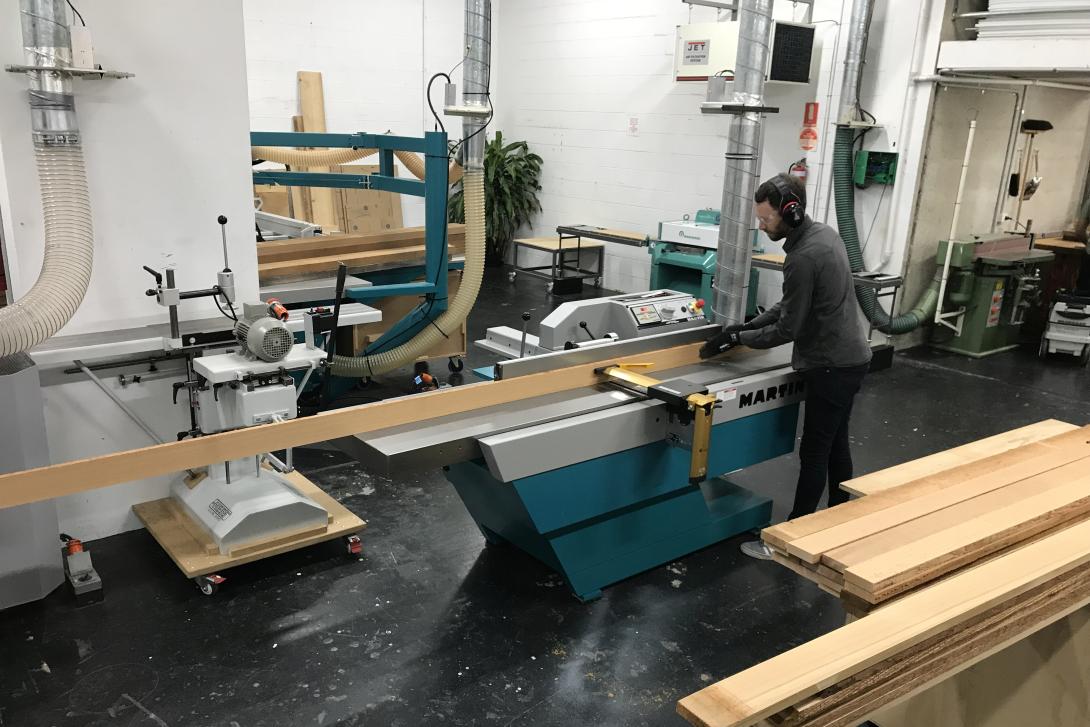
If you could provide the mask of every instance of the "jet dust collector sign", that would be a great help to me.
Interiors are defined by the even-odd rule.
[[[687,40],[684,45],[682,63],[684,65],[708,65],[709,59],[710,39],[702,40]]]

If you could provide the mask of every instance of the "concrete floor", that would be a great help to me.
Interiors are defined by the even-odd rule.
[[[368,521],[362,558],[347,559],[338,543],[319,546],[235,569],[219,594],[209,599],[199,594],[143,530],[89,544],[108,591],[103,603],[76,610],[62,588],[42,602],[0,613],[0,726],[206,725],[248,727],[260,725],[678,725],[674,701],[702,686],[828,631],[844,622],[840,604],[782,567],[740,556],[738,537],[608,588],[599,601],[581,605],[550,570],[508,547],[488,547],[441,473],[393,481],[370,475],[338,452],[314,450],[296,454],[300,470]],[[852,424],[858,474],[874,470],[1048,417],[1084,424],[1090,419],[1090,373],[1060,360],[1042,365],[1026,350],[978,361],[921,349],[897,355],[893,368],[868,377]],[[500,270],[491,270],[471,322],[471,338],[497,322],[514,325],[523,309],[538,318],[552,306],[539,281],[521,279],[512,286]],[[776,519],[785,516],[793,490],[797,460],[788,455],[742,472],[738,482],[776,498]],[[490,360],[474,353],[470,366]],[[394,390],[408,378],[393,378]]]

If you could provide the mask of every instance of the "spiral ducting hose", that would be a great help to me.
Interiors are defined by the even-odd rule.
[[[282,147],[256,146],[251,148],[251,159],[258,159],[300,168],[313,167],[323,167],[344,164],[366,158],[377,153],[378,149],[294,149]],[[395,155],[416,179],[424,179],[425,164],[420,156],[411,152],[396,151]],[[452,162],[448,172],[448,184],[455,184],[462,176],[462,167],[456,162]]]
[[[42,269],[34,285],[11,305],[0,309],[0,358],[24,352],[40,344],[61,329],[73,316],[85,296],[91,277],[94,243],[89,195],[70,76],[31,70],[28,74],[31,123],[43,210],[45,247]],[[21,0],[20,8],[24,50],[27,66],[71,66],[71,47],[64,0]]]
[[[390,350],[367,356],[335,356],[331,371],[338,376],[361,378],[389,372],[423,356],[446,337],[458,331],[475,303],[483,277],[485,254],[485,211],[483,170],[471,170],[465,174],[464,184],[466,224],[465,265],[461,285],[446,311],[407,343]]]
[[[74,314],[86,293],[91,276],[94,244],[89,197],[81,145],[48,145],[40,143],[35,145],[35,154],[40,183],[44,218],[45,252],[41,273],[32,288],[9,306],[0,309],[0,357],[26,351],[40,344],[58,331]]]
[[[853,158],[855,130],[847,125],[838,127],[834,148],[833,175],[837,224],[840,235],[844,242],[852,271],[859,272],[865,269],[855,216],[854,162]],[[938,272],[911,311],[892,318],[878,303],[875,289],[856,286],[856,293],[859,303],[868,319],[883,333],[894,335],[910,332],[934,316],[938,302],[938,293],[942,274]]]

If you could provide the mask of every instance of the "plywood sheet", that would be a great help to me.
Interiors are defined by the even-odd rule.
[[[304,128],[308,132],[326,132],[324,104],[324,95],[321,72],[299,71],[297,75],[298,101]],[[312,221],[322,226],[325,231],[339,229],[331,188],[312,187],[307,188],[312,209]],[[319,172],[329,171],[328,167],[312,167],[308,171]]]

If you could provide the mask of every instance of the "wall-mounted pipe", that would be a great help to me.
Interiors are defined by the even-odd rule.
[[[89,196],[70,76],[54,72],[32,71],[28,74],[33,141],[43,207],[45,251],[41,273],[32,287],[11,305],[0,309],[0,358],[29,350],[54,334],[70,320],[83,300],[90,280],[94,242]],[[64,0],[22,0],[20,7],[26,65],[63,67],[72,65],[72,54]]]

